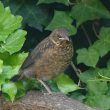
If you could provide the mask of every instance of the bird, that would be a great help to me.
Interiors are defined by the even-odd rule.
[[[69,36],[69,34],[66,28],[58,28],[54,30],[53,31],[53,32],[39,43],[30,53],[26,59],[23,63],[20,69],[19,76],[20,74],[20,78],[18,79],[29,78],[36,78],[45,88],[48,92],[50,94],[52,94],[52,92],[48,86],[46,85],[44,81],[46,81],[55,77],[59,74],[65,71],[65,70],[70,64],[72,60],[74,49],[73,50],[73,45],[72,41]]]

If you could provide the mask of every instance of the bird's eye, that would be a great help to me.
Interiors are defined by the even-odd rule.
[[[57,36],[58,39],[62,39],[62,36],[58,35]]]
[[[62,38],[62,36],[58,35],[58,38]]]

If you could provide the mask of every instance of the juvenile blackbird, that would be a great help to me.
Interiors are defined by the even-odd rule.
[[[67,30],[63,28],[58,28],[60,29],[55,29],[52,33],[37,45],[34,49],[29,55],[21,67],[20,72],[20,79],[25,78],[23,77],[30,78],[37,78],[38,82],[39,80],[47,90],[50,94],[51,93],[50,89],[45,84],[43,81],[46,81],[52,78],[58,74],[64,71],[68,66],[71,62],[73,54],[73,45],[71,39],[69,37]]]

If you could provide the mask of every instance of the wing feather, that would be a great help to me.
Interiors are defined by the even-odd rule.
[[[53,45],[53,41],[52,43],[51,41],[48,37],[46,38],[42,41],[41,40],[41,44],[40,42],[29,55],[25,61],[24,62],[22,66],[21,65],[21,69],[25,69],[29,67],[30,66],[31,66],[36,62],[34,61],[40,60],[43,54],[47,49],[52,48],[54,44]]]

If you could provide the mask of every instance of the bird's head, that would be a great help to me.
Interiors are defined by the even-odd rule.
[[[58,28],[60,29],[56,29],[49,35],[51,36],[49,36],[53,43],[55,43],[57,45],[62,44],[64,42],[70,42],[68,31],[64,28]]]

